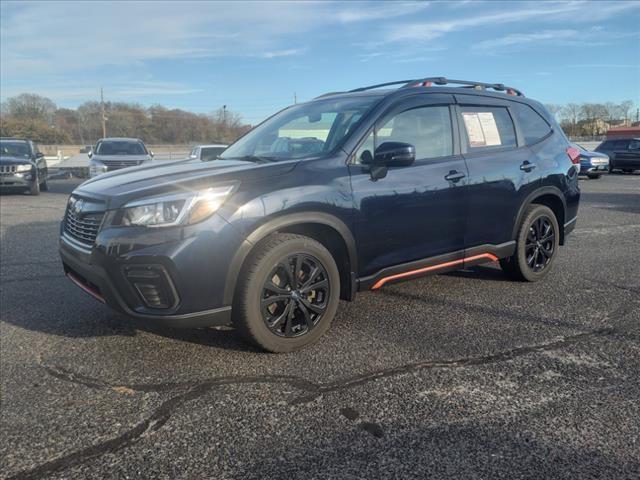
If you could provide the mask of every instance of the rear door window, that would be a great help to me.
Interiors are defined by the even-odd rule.
[[[472,151],[494,148],[512,148],[517,146],[515,128],[511,117],[506,107],[482,106],[461,106],[461,111],[462,123],[467,141],[467,147]]]
[[[512,111],[523,135],[526,145],[530,145],[535,143],[547,136],[551,131],[550,125],[533,109],[529,106],[524,104],[514,102]]]

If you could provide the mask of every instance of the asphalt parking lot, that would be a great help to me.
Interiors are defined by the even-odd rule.
[[[352,304],[343,303],[334,324],[323,340],[303,352],[270,356],[247,347],[229,330],[167,330],[133,322],[90,298],[64,278],[57,254],[58,223],[74,181],[52,181],[50,191],[38,197],[10,194],[0,195],[1,237],[1,386],[0,475],[4,478],[271,478],[275,479],[466,478],[639,478],[640,466],[640,175],[610,175],[596,181],[580,181],[583,193],[578,225],[549,277],[538,285],[506,281],[497,267],[491,265],[386,287],[381,292],[363,294]]]

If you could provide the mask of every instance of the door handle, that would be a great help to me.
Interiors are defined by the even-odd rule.
[[[536,168],[536,164],[525,161],[520,165],[520,169],[526,172],[529,172],[535,168]]]
[[[445,180],[453,182],[457,182],[466,176],[464,173],[455,171],[456,170],[451,170],[444,178]]]

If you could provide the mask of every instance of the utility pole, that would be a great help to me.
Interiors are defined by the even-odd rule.
[[[297,104],[297,95],[295,91],[294,94],[294,104]]]
[[[106,121],[105,108],[103,92],[103,88],[101,86],[101,104],[102,132],[103,138],[106,138],[107,134],[106,133]]]

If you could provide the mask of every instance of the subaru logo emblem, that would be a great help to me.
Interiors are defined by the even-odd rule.
[[[84,201],[82,199],[78,199],[72,206],[75,214],[77,215],[81,213],[84,205]]]

